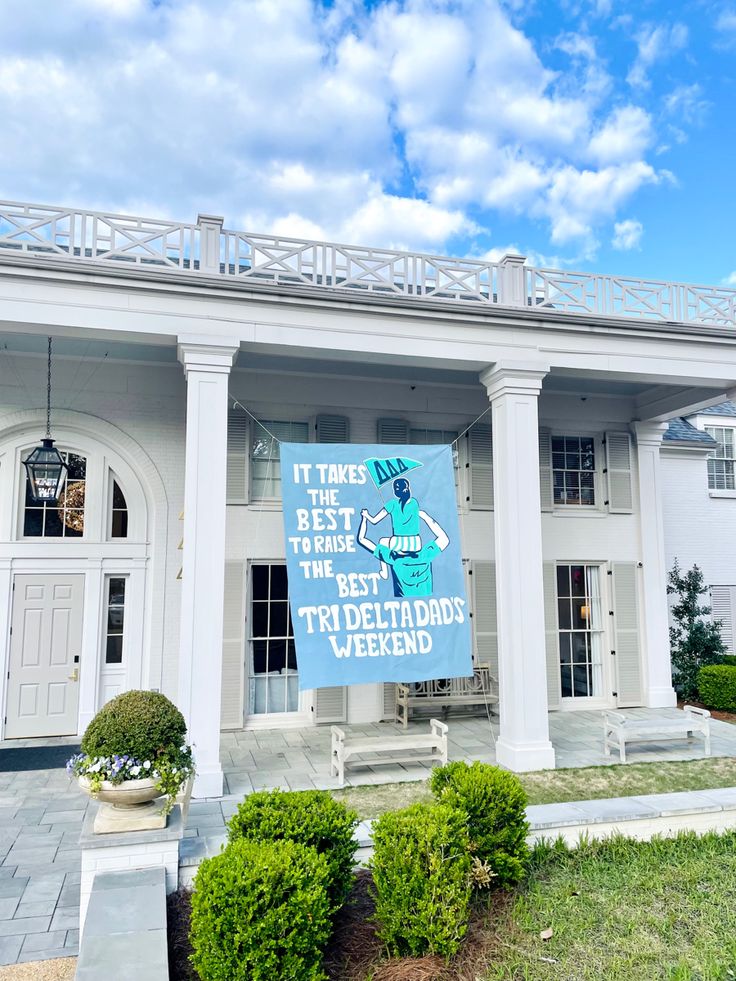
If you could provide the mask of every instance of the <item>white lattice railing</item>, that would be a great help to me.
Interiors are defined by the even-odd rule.
[[[736,328],[736,289],[542,269],[526,266],[519,256],[507,256],[499,262],[443,257],[401,251],[358,247],[253,234],[223,228],[221,219],[200,215],[197,225],[12,202],[0,202],[0,254],[16,253],[98,262],[128,263],[136,266],[253,280],[263,283],[316,287],[331,290],[349,290],[432,301],[441,300],[554,310],[565,315],[587,315]]]

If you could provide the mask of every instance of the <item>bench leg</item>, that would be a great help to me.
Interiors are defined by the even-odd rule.
[[[625,740],[622,734],[619,737],[619,744],[620,762],[624,764],[626,763],[626,753]]]
[[[704,731],[705,749],[705,756],[711,756],[711,747],[710,734],[709,730]]]

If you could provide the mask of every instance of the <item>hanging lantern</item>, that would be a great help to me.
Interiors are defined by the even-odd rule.
[[[27,472],[32,500],[36,503],[56,502],[66,477],[67,467],[60,453],[55,447],[50,431],[51,399],[51,356],[52,338],[48,337],[47,387],[47,417],[46,436],[42,440],[40,446],[36,446],[23,462]]]

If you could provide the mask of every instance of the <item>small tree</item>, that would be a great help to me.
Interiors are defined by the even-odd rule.
[[[684,699],[692,699],[698,696],[697,677],[700,666],[721,663],[725,650],[721,634],[721,622],[709,619],[712,607],[700,604],[700,597],[707,592],[702,573],[697,564],[688,572],[682,573],[676,559],[668,578],[667,594],[678,597],[671,608],[673,624],[670,628],[671,659],[674,670],[673,684],[679,696]]]

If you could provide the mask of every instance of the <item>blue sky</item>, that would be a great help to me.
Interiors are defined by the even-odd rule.
[[[659,0],[451,0],[331,0],[159,0],[37,0],[33,3],[0,0],[0,197],[192,220],[199,211],[223,214],[229,227],[354,243],[494,258],[513,248],[537,264],[736,286],[736,0],[700,0],[672,5]]]

